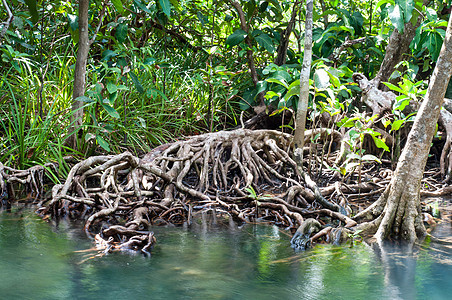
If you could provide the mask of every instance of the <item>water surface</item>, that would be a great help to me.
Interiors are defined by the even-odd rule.
[[[318,246],[313,250],[296,254],[289,246],[290,237],[286,231],[273,226],[247,226],[232,229],[227,226],[194,226],[190,229],[176,228],[153,228],[159,243],[153,248],[152,257],[116,253],[96,258],[96,251],[88,250],[93,243],[84,236],[80,225],[62,222],[57,226],[51,226],[29,210],[10,212],[0,211],[0,299],[251,299],[449,299],[452,294],[452,249],[445,246],[427,245],[412,255],[405,254],[398,249],[375,250],[363,244],[348,246]],[[444,233],[451,234],[450,226]]]

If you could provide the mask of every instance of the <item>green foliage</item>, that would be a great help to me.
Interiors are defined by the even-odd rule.
[[[436,11],[431,8],[427,7],[423,7],[423,12],[427,17],[416,30],[416,34],[413,40],[410,45],[411,49],[415,52],[417,57],[421,59],[427,59],[436,62],[445,36],[444,26],[447,26],[447,21],[440,19],[437,14]],[[426,51],[427,49],[430,55],[426,57],[425,49]]]
[[[384,138],[381,137],[381,133],[377,132],[373,129],[371,127],[375,120],[379,116],[375,115],[367,118],[363,113],[355,112],[353,117],[345,117],[337,123],[338,128],[345,127],[352,128],[346,133],[350,136],[347,142],[350,148],[346,153],[346,160],[338,167],[332,169],[340,172],[344,176],[347,174],[352,174],[357,167],[361,170],[361,165],[365,162],[374,162],[381,163],[381,160],[372,154],[364,154],[365,150],[363,148],[364,139],[367,135],[371,137],[376,147],[389,152],[389,148],[386,144]]]
[[[65,164],[63,160],[63,153],[71,149],[66,148],[62,142],[64,138],[60,136],[60,127],[69,125],[70,114],[62,114],[62,112],[57,110],[56,105],[52,106],[43,118],[29,112],[33,111],[32,94],[37,91],[32,89],[33,78],[26,78],[22,82],[23,86],[23,90],[17,90],[13,84],[7,81],[5,77],[2,77],[2,84],[0,87],[0,91],[7,93],[11,98],[10,103],[2,107],[1,114],[3,117],[0,121],[0,139],[3,146],[0,150],[0,160],[5,164],[23,169],[31,167],[37,164],[42,165],[49,161],[55,161],[59,162],[61,172],[65,171]]]
[[[90,1],[89,18],[89,37],[94,40],[88,61],[87,93],[78,99],[83,101],[85,113],[80,155],[89,155],[97,152],[114,152],[126,149],[136,152],[147,152],[154,146],[183,136],[235,126],[240,113],[259,104],[258,94],[264,93],[264,103],[273,109],[275,114],[295,110],[299,91],[299,80],[303,50],[297,43],[303,39],[304,30],[296,21],[287,52],[286,64],[279,66],[274,63],[294,8],[294,1],[237,1],[243,10],[248,32],[244,31],[236,9],[228,1],[112,0],[102,16],[102,1]],[[424,18],[411,45],[412,56],[399,66],[407,70],[405,74],[395,73],[392,79],[400,78],[400,84],[386,85],[399,94],[393,109],[394,117],[380,120],[393,133],[398,132],[414,116],[402,113],[408,102],[423,98],[423,84],[419,77],[429,72],[437,58],[445,33],[443,29],[445,22],[432,7],[423,7],[420,0],[381,0],[376,4],[369,0],[358,2],[327,0],[323,8],[317,3],[314,11],[313,58],[310,86],[310,122],[323,113],[340,118],[336,126],[352,128],[351,137],[359,142],[365,134],[372,136],[376,146],[388,151],[384,139],[367,127],[370,121],[362,115],[350,114],[354,106],[352,101],[360,90],[352,79],[352,73],[361,72],[371,78],[378,72],[390,34],[395,27],[401,32],[407,22],[415,23],[421,13]],[[62,146],[68,134],[72,88],[73,73],[79,33],[77,2],[40,2],[27,0],[13,2],[14,20],[0,42],[2,83],[0,99],[1,121],[0,136],[10,148],[2,150],[2,159],[14,165],[27,166],[33,161],[60,160],[64,154],[75,152]],[[255,85],[248,74],[248,51],[253,53],[259,82]],[[359,158],[351,157],[352,164],[375,159],[350,145],[351,149]],[[45,134],[38,131],[44,126],[52,126]],[[1,10],[0,17],[3,21],[7,13]],[[30,159],[27,151],[35,148]]]

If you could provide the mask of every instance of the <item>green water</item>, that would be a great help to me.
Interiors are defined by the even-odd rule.
[[[412,256],[393,249],[390,253],[376,251],[365,245],[352,247],[322,246],[297,255],[289,246],[290,238],[284,230],[271,226],[246,226],[239,228],[214,227],[208,229],[202,226],[188,230],[181,228],[154,228],[158,241],[151,257],[116,253],[101,257],[95,257],[96,251],[85,251],[93,246],[77,224],[62,223],[55,227],[41,220],[30,211],[6,213],[0,211],[0,299],[325,299],[452,299],[452,249],[436,245],[422,249]]]

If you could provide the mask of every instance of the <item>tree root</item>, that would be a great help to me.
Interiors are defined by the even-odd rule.
[[[64,217],[85,220],[84,228],[89,237],[94,237],[98,249],[103,253],[114,251],[133,251],[148,254],[156,239],[149,228],[156,225],[191,225],[199,215],[205,221],[205,212],[212,212],[213,219],[225,217],[230,222],[234,220],[241,223],[270,222],[294,231],[304,224],[306,218],[315,218],[325,227],[318,233],[312,233],[309,243],[313,243],[322,237],[328,242],[345,239],[359,230],[374,234],[379,229],[386,211],[389,188],[385,188],[393,174],[388,169],[376,170],[370,181],[353,184],[347,184],[338,181],[331,185],[319,189],[314,181],[304,172],[300,173],[286,150],[290,148],[291,136],[280,132],[264,130],[258,131],[240,129],[235,131],[215,133],[192,137],[186,140],[159,146],[140,159],[127,152],[117,155],[94,156],[72,166],[65,183],[53,186],[51,199],[42,200],[38,212],[47,219]],[[23,171],[6,167],[0,164],[0,182],[4,199],[12,193],[12,184],[23,184],[27,186],[34,198],[43,198],[44,177],[49,174],[44,171],[57,166],[52,164]],[[436,191],[422,190],[420,196],[437,196],[452,193],[452,189],[447,186],[440,189],[441,184],[433,178],[425,178],[422,184]],[[361,211],[363,201],[373,204],[352,218],[348,216],[352,209]],[[382,192],[380,198],[372,203],[373,198]],[[426,173],[435,174],[435,169]],[[305,238],[302,249],[308,242]],[[337,229],[330,224],[337,224]]]
[[[441,112],[439,121],[445,130],[446,134],[446,138],[445,143],[442,150],[440,160],[440,171],[442,176],[444,176],[444,181],[449,182],[451,178],[452,172],[452,146],[451,148],[452,142],[452,113],[445,109],[444,108]]]
[[[150,225],[165,224],[188,225],[197,212],[205,210],[226,214],[241,222],[271,221],[286,227],[295,229],[302,224],[304,215],[314,216],[325,215],[351,225],[351,219],[339,212],[340,206],[324,198],[316,184],[305,174],[300,174],[295,163],[287,152],[291,145],[291,136],[277,131],[239,129],[232,131],[205,134],[158,147],[140,159],[127,152],[118,155],[91,157],[73,166],[64,184],[54,186],[51,199],[38,211],[43,215],[48,215],[55,218],[66,216],[85,220],[85,231],[91,236],[95,236],[98,243],[104,245],[104,251],[124,250],[149,251],[154,241],[153,234],[148,230]]]
[[[57,168],[59,164],[53,163],[48,163],[44,165],[39,165],[31,167],[25,170],[20,170],[5,166],[0,161],[0,207],[3,206],[9,208],[14,200],[16,200],[14,185],[18,184],[25,187],[28,197],[34,200],[38,199],[44,195],[45,186],[44,179],[48,177],[48,173],[53,171],[58,172]]]

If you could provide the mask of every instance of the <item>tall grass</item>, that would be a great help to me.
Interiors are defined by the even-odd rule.
[[[87,123],[93,124],[87,130],[97,134],[103,134],[103,138],[107,140],[112,151],[118,151],[126,149],[136,152],[146,152],[156,145],[174,140],[189,135],[197,134],[209,131],[209,121],[212,116],[214,123],[212,130],[220,130],[237,123],[236,106],[233,101],[228,101],[233,91],[233,84],[229,86],[224,75],[216,74],[214,68],[207,65],[208,57],[204,54],[194,54],[185,49],[174,50],[170,54],[159,51],[154,51],[150,48],[136,49],[126,54],[122,53],[112,61],[97,69],[95,74],[91,74],[91,83],[102,82],[106,85],[108,81],[127,86],[126,90],[120,92],[113,104],[122,120],[112,118],[106,111],[100,110],[93,104],[87,114],[91,120]],[[130,76],[121,76],[114,72],[117,63],[120,59],[127,60],[130,69],[137,77],[142,89],[141,94]],[[211,101],[211,112],[207,111]],[[90,90],[95,90],[93,85]]]
[[[127,68],[135,74],[143,90],[140,90],[127,72],[118,72],[117,60],[108,62],[89,60],[87,76],[87,96],[94,92],[96,83],[104,83],[111,81],[123,86],[111,103],[121,118],[114,118],[96,102],[88,103],[84,106],[85,114],[83,133],[80,137],[80,148],[76,151],[65,146],[65,141],[69,135],[72,95],[73,70],[75,62],[74,49],[69,36],[61,37],[60,44],[54,49],[52,58],[42,64],[35,61],[29,56],[16,53],[11,54],[11,64],[2,66],[2,81],[0,85],[0,136],[1,145],[0,160],[4,163],[21,169],[51,161],[59,162],[65,173],[63,156],[74,155],[83,157],[106,151],[105,144],[102,149],[98,141],[104,141],[109,144],[107,149],[113,152],[128,150],[138,153],[148,152],[157,145],[175,140],[188,135],[199,134],[210,130],[210,118],[213,118],[213,130],[220,130],[237,124],[236,105],[230,98],[240,87],[231,83],[228,77],[217,72],[214,66],[209,66],[212,61],[206,53],[194,53],[187,49],[177,49],[162,51],[152,47],[118,51],[118,57],[127,62]],[[227,67],[228,63],[216,60],[216,65]],[[40,89],[42,85],[42,98],[40,98]],[[45,75],[41,81],[41,74]]]
[[[65,146],[64,141],[67,135],[68,126],[70,121],[70,95],[68,91],[71,81],[71,73],[67,70],[74,58],[66,55],[56,56],[49,63],[48,67],[32,60],[29,55],[11,55],[11,66],[3,65],[0,86],[0,94],[4,96],[0,100],[0,161],[12,167],[23,169],[36,165],[42,165],[48,162],[59,162],[60,172],[64,174],[66,170],[63,158],[66,155],[80,154]],[[40,73],[48,70],[43,82],[41,82]],[[42,105],[40,101],[40,90],[42,86]]]

